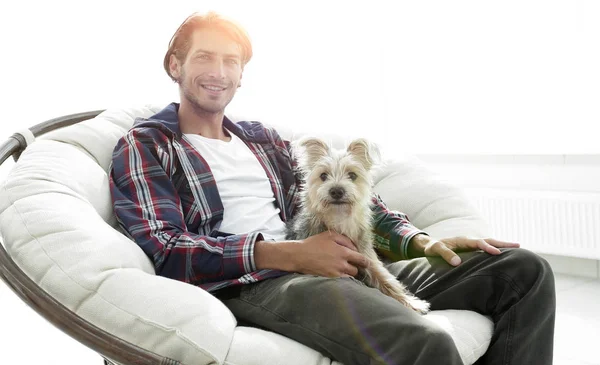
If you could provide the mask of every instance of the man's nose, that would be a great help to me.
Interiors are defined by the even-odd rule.
[[[217,59],[211,63],[209,72],[208,73],[209,76],[216,79],[221,79],[225,78],[225,67],[223,60]]]

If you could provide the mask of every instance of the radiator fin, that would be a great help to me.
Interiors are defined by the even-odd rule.
[[[600,193],[513,190],[506,189],[470,188],[465,191],[488,222],[495,238],[518,242],[525,248],[538,252],[552,254],[585,258],[600,259]]]

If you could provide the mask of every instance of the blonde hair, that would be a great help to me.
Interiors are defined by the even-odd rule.
[[[212,11],[205,14],[195,13],[191,14],[179,27],[171,38],[167,52],[164,58],[163,65],[166,72],[173,81],[177,81],[171,74],[169,66],[171,55],[175,55],[178,61],[183,62],[189,51],[191,44],[191,38],[194,31],[204,28],[210,28],[220,30],[229,37],[241,47],[242,67],[246,65],[250,60],[252,56],[252,46],[247,32],[238,24],[232,20],[227,19]]]

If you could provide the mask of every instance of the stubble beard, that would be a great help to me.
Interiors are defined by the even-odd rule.
[[[198,96],[198,95],[194,93],[192,89],[195,85],[190,85],[186,84],[185,79],[186,81],[185,73],[182,73],[180,78],[177,81],[181,88],[183,93],[183,97],[187,100],[192,107],[196,114],[201,115],[223,113],[225,108],[231,101],[233,98],[232,94],[227,101],[222,105],[219,104],[221,103],[208,101],[203,103]]]

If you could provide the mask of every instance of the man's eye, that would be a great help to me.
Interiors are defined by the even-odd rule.
[[[326,173],[322,173],[320,176],[320,178],[322,181],[326,181],[328,176]]]
[[[350,172],[349,171],[348,176],[352,181],[355,181],[357,177],[356,173],[352,172]]]
[[[239,63],[238,60],[234,59],[228,59],[227,62],[232,65],[237,65]]]

